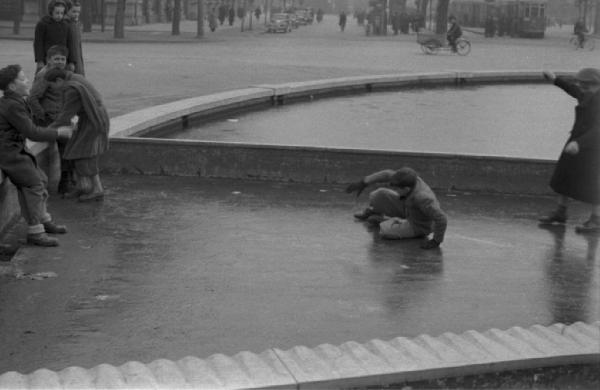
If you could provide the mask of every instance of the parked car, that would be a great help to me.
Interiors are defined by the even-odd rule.
[[[267,26],[267,32],[284,32],[284,33],[292,31],[292,23],[289,14],[285,13],[277,13],[272,15],[269,22]]]
[[[309,11],[304,9],[300,9],[295,11],[295,15],[297,16],[298,22],[301,25],[306,25],[312,23],[312,21],[309,14]]]

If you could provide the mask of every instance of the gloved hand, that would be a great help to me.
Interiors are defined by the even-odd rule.
[[[367,185],[362,179],[361,181],[350,184],[346,189],[346,193],[350,193],[357,192],[357,198],[367,186]]]
[[[438,248],[440,245],[440,243],[436,241],[436,240],[432,238],[423,242],[420,247],[423,249],[431,249]]]

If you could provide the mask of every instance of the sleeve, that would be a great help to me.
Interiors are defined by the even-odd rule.
[[[24,105],[16,104],[11,109],[7,110],[7,119],[9,123],[21,133],[25,137],[34,141],[52,141],[56,140],[58,136],[58,132],[56,129],[52,129],[35,126],[30,117]]]
[[[76,64],[77,62],[78,48],[76,47],[75,36],[73,29],[77,27],[74,22],[68,22],[67,35],[67,46],[69,54],[68,53],[67,63]]]
[[[38,78],[36,77],[31,88],[28,101],[32,110],[33,116],[41,120],[45,118],[45,111],[40,102],[40,99],[42,99],[48,87],[48,84],[46,80],[42,78]]]
[[[433,222],[433,237],[438,243],[442,243],[444,239],[445,233],[447,226],[447,218],[446,214],[442,211],[437,202],[432,199],[428,199],[424,201],[419,203],[419,207],[423,213],[430,218]]]
[[[562,76],[557,76],[554,81],[554,84],[565,91],[569,95],[578,100],[583,96],[584,92],[573,82],[571,78],[566,77]]]
[[[365,177],[363,180],[365,184],[372,184],[382,182],[389,181],[392,176],[395,172],[394,170],[388,169],[389,170],[384,170],[376,172]]]
[[[80,100],[79,94],[75,88],[71,87],[67,87],[64,92],[64,98],[62,107],[61,111],[51,126],[58,126],[67,125],[67,126],[71,124],[71,120],[82,108],[81,98]]]
[[[34,45],[34,58],[36,63],[41,62],[45,62],[46,53],[44,53],[45,26],[41,21],[36,24],[35,29],[33,47]]]

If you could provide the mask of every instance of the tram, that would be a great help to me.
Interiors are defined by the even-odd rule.
[[[499,35],[505,34],[518,37],[543,38],[545,34],[546,24],[546,12],[547,0],[497,0],[493,1],[485,0],[454,0],[450,2],[449,12],[457,17],[460,24],[466,27],[484,27],[487,18],[492,17],[498,27]]]

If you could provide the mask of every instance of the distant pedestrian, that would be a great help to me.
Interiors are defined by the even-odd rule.
[[[550,71],[544,71],[544,77],[576,99],[579,103],[575,108],[575,120],[569,137],[558,160],[549,185],[559,196],[557,208],[547,216],[539,220],[541,224],[563,223],[567,222],[567,203],[570,198],[589,204],[591,211],[589,219],[581,225],[576,227],[576,232],[582,233],[593,232],[600,232],[600,69],[590,68],[584,68],[578,72],[574,78],[559,76]]]
[[[32,122],[29,109],[25,99],[29,92],[28,81],[20,65],[10,65],[0,69],[0,88],[3,92],[3,96],[0,100],[0,169],[16,187],[22,216],[28,224],[27,235],[27,242],[34,245],[45,246],[55,246],[59,244],[56,238],[47,236],[47,233],[54,234],[63,234],[67,232],[66,226],[55,224],[47,210],[47,203],[48,195],[46,174],[39,168],[35,155],[27,148],[26,139],[37,141],[54,141],[60,137],[69,138],[73,130],[69,127],[51,128],[38,127]]]
[[[101,200],[104,198],[104,191],[99,174],[99,157],[109,149],[109,117],[100,94],[92,84],[82,76],[59,69],[50,69],[44,78],[55,87],[62,87],[64,92],[63,106],[53,125],[57,126],[71,123],[73,116],[78,116],[77,130],[66,145],[63,158],[71,161],[76,174],[77,183],[74,192],[68,197],[77,198],[82,202]]]
[[[227,17],[228,11],[227,5],[223,4],[219,6],[218,11],[218,18],[220,25],[223,25],[224,22]]]
[[[85,75],[82,45],[82,25],[79,19],[81,12],[81,4],[79,0],[71,0],[70,4],[67,4],[68,7],[65,20],[70,25],[73,44],[73,50],[76,50],[71,56],[74,62],[68,69],[78,74]]]
[[[346,24],[347,20],[347,16],[345,12],[343,10],[339,15],[339,20],[338,24],[342,32],[344,31]]]
[[[228,21],[230,26],[233,26],[235,19],[235,10],[232,8],[234,7],[230,7],[228,11]]]
[[[209,13],[208,18],[208,22],[211,32],[213,32],[216,30],[217,26],[217,18],[216,13],[217,11],[214,7]]]
[[[395,239],[426,237],[433,232],[433,237],[424,241],[421,247],[426,250],[438,247],[443,242],[447,224],[447,216],[442,210],[436,196],[429,186],[422,180],[414,170],[408,167],[404,167],[398,170],[384,170],[370,174],[358,182],[350,184],[346,189],[347,194],[356,192],[357,197],[370,185],[381,183],[387,183],[387,187],[380,187],[369,194],[369,206],[363,211],[354,215],[357,219],[366,221],[380,228],[379,234],[382,238]]]
[[[324,13],[322,9],[320,8],[318,8],[316,13],[316,17],[317,23],[321,23],[323,19],[323,15]]]
[[[36,74],[46,63],[46,57],[48,49],[52,46],[57,45],[62,45],[68,48],[69,51],[68,66],[72,66],[75,62],[73,57],[74,49],[74,44],[70,26],[64,19],[67,8],[66,0],[51,0],[48,4],[48,15],[43,16],[36,25],[35,29],[33,45],[34,49],[34,56],[36,64]]]

